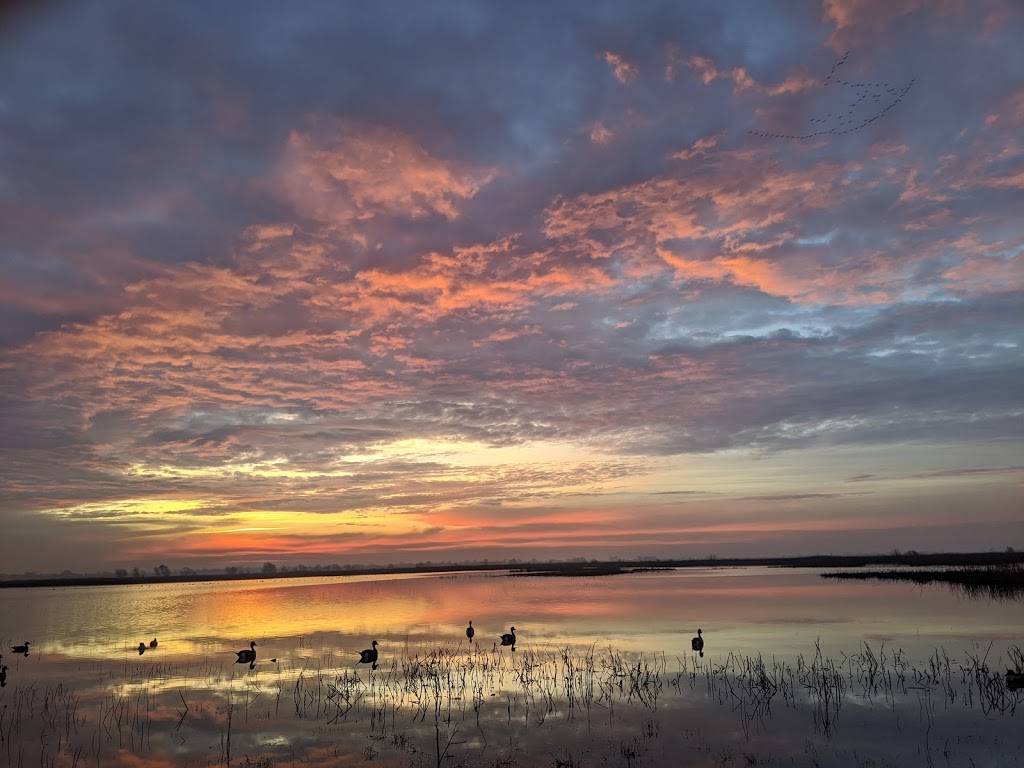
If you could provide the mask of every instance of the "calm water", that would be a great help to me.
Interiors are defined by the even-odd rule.
[[[751,766],[1024,765],[1024,692],[1009,692],[1001,677],[1024,638],[1024,603],[968,599],[940,587],[820,579],[817,571],[753,568],[692,570],[592,578],[526,577],[484,574],[340,578],[34,590],[0,590],[0,634],[4,644],[32,640],[29,657],[5,653],[8,683],[0,692],[0,764],[15,766],[396,765],[566,766],[645,765]],[[373,638],[381,642],[378,669],[355,662]],[[255,669],[232,662],[251,639],[258,643]],[[495,641],[514,623],[519,641],[514,652]],[[703,659],[690,650],[690,639],[700,626],[707,642]],[[156,635],[160,646],[140,656],[135,647]],[[478,630],[471,648],[463,631],[469,619]]]

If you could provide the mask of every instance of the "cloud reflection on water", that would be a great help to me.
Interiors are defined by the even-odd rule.
[[[974,653],[998,669],[1021,624],[1023,606],[960,599],[944,590],[922,590],[897,584],[838,584],[805,570],[750,568],[576,579],[511,577],[481,574],[18,591],[0,593],[5,616],[38,639],[30,657],[12,660],[10,683],[0,696],[9,713],[22,712],[13,737],[35,764],[40,743],[59,764],[73,765],[78,747],[100,766],[224,764],[229,716],[232,764],[249,766],[279,763],[405,765],[434,764],[435,738],[452,739],[451,763],[545,765],[574,760],[578,764],[675,765],[680,759],[731,767],[754,755],[772,765],[839,765],[896,764],[907,755],[946,750],[958,760],[1012,765],[1024,748],[1014,724],[1020,694],[1002,693],[1005,711],[983,709],[977,681],[957,671]],[[822,727],[816,693],[793,681],[817,679],[809,671],[817,639],[846,676],[834,720]],[[855,673],[866,640],[900,682],[895,693],[869,692]],[[948,676],[919,681],[908,669],[928,669],[939,646],[953,658]],[[381,641],[381,669],[357,668],[357,653],[373,636]],[[707,639],[707,659],[696,660],[687,645],[698,618]],[[257,641],[257,669],[235,666],[233,650]],[[66,701],[74,726],[54,752],[64,715],[37,716]],[[496,636],[515,621],[519,645],[515,653],[496,647]],[[160,645],[139,658],[132,649],[138,633],[160,636]],[[480,632],[472,650],[461,633],[470,617]],[[34,694],[37,717],[23,716]]]

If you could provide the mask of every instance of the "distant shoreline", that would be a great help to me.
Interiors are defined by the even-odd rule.
[[[477,572],[482,571],[508,571],[517,576],[572,576],[589,577],[671,569],[757,566],[799,568],[860,568],[870,566],[984,566],[1024,564],[1024,552],[981,552],[977,553],[928,553],[873,555],[826,555],[791,557],[714,558],[662,560],[573,561],[540,563],[507,562],[499,563],[468,563],[386,567],[376,566],[353,568],[310,570],[279,570],[275,572],[182,574],[163,576],[45,576],[37,578],[12,578],[0,580],[0,589],[190,583],[355,576]]]
[[[935,583],[942,584],[961,590],[968,594],[986,594],[992,597],[1012,598],[1024,596],[1024,568],[1019,564],[1002,564],[999,565],[954,567],[944,570],[872,570],[853,572],[832,572],[820,574],[823,578],[863,580],[902,581],[922,585]]]

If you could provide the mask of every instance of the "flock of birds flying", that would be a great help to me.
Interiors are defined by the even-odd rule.
[[[904,99],[916,82],[916,77],[900,87],[889,82],[851,81],[837,76],[850,54],[848,50],[834,64],[822,83],[823,88],[834,84],[853,90],[854,97],[844,110],[831,111],[822,116],[810,118],[810,125],[814,128],[800,133],[786,133],[749,129],[747,133],[761,138],[803,141],[822,136],[841,136],[862,130],[884,117]],[[863,106],[875,107],[874,111],[864,112]]]

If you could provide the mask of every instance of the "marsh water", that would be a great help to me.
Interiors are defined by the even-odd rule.
[[[709,568],[585,578],[513,576],[496,572],[0,590],[0,631],[8,673],[0,695],[0,766],[272,766],[277,765],[458,766],[1024,766],[1024,692],[1006,688],[1004,670],[1024,661],[1024,602],[968,598],[943,587],[824,579],[813,569]],[[377,668],[358,663],[358,652],[379,640]],[[235,664],[236,652],[256,642],[255,664]],[[706,642],[703,657],[691,650],[691,639],[700,627]],[[497,642],[512,624],[517,628],[515,650]],[[31,640],[29,655],[13,655],[8,646]],[[137,646],[156,637],[159,645],[139,655]],[[470,619],[477,631],[472,645],[464,633]]]

